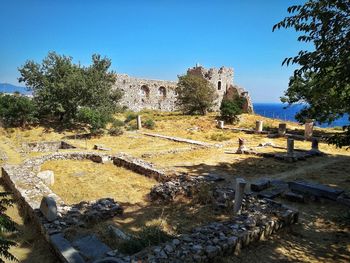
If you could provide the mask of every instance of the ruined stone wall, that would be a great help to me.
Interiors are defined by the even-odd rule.
[[[131,77],[125,74],[117,74],[117,80],[114,87],[120,89],[125,93],[121,101],[121,105],[126,107],[134,111],[139,111],[143,109],[148,109],[166,111],[173,111],[177,110],[176,103],[177,94],[176,91],[177,82],[160,80],[150,80]],[[237,96],[244,99],[243,111],[249,113],[253,112],[253,107],[248,92],[233,83],[234,73],[233,68],[224,67],[218,68],[211,68],[207,69],[201,66],[196,66],[187,70],[187,73],[202,77],[212,83],[218,95],[218,97],[213,108],[214,111],[219,111],[220,105],[222,100],[230,90],[237,94]]]
[[[124,93],[121,103],[122,106],[125,106],[134,111],[139,111],[143,109],[147,109],[167,111],[174,111],[176,107],[175,103],[177,94],[175,90],[177,83],[172,81],[156,80],[150,80],[131,77],[125,74],[117,74],[117,79],[115,87],[121,89]]]

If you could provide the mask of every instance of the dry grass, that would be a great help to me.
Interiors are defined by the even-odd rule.
[[[63,161],[50,161],[43,164],[40,170],[50,170],[54,171],[55,177],[55,184],[50,188],[57,194],[68,204],[73,204],[85,200],[95,200],[100,198],[109,197],[113,198],[118,202],[131,204],[144,203],[151,187],[157,183],[154,179],[151,179],[133,172],[129,170],[116,166],[111,163],[101,164],[92,162],[88,160],[81,161],[71,160],[65,160]]]
[[[202,175],[213,173],[223,176],[226,180],[225,186],[232,184],[237,176],[251,180],[262,177],[293,179],[304,179],[339,187],[350,190],[349,174],[350,168],[350,152],[320,142],[320,149],[330,156],[309,159],[305,162],[287,163],[250,155],[239,155],[225,154],[224,151],[236,151],[238,138],[246,139],[248,147],[254,147],[263,142],[271,142],[279,146],[286,146],[286,139],[282,138],[269,139],[264,135],[248,134],[226,130],[220,130],[215,127],[215,114],[204,116],[184,116],[178,113],[165,113],[150,111],[142,112],[143,120],[150,118],[156,122],[156,128],[150,132],[213,143],[223,144],[222,148],[197,149],[191,150],[189,145],[145,136],[135,131],[129,131],[120,136],[114,137],[105,135],[99,138],[83,139],[70,139],[69,142],[81,148],[91,150],[96,143],[112,149],[110,153],[125,152],[139,157],[146,153],[151,154],[147,159],[158,167],[187,172],[193,175]],[[149,202],[146,197],[155,181],[111,164],[98,164],[87,161],[54,161],[43,164],[42,170],[50,169],[55,172],[55,185],[51,188],[68,203],[76,203],[83,200],[92,200],[104,197],[112,197],[123,205],[125,212],[123,216],[106,222],[101,222],[90,230],[99,234],[103,240],[109,243],[105,228],[109,224],[114,224],[127,232],[136,232],[146,225],[161,225],[167,233],[176,234],[189,231],[192,227],[216,220],[227,219],[229,215],[222,213],[215,213],[210,205],[200,205],[182,198],[169,205],[161,205]],[[293,233],[274,237],[267,243],[263,243],[251,255],[243,250],[243,256],[237,262],[275,262],[288,261],[317,262],[332,262],[332,256],[338,254],[346,259],[345,254],[349,255],[350,246],[331,242],[344,242],[342,238],[333,238],[334,233],[341,231],[349,233],[348,229],[337,226],[332,218],[339,215],[341,208],[334,208],[330,205],[316,204],[298,207],[302,210],[302,225],[297,226],[295,237]],[[40,127],[25,131],[19,129],[7,130],[0,129],[0,150],[6,152],[9,157],[8,163],[20,163],[24,158],[17,151],[22,142],[60,140],[78,131],[58,132]],[[240,123],[234,127],[254,128],[256,120],[264,120],[265,127],[276,128],[281,121],[269,119],[256,115],[242,114]],[[310,150],[310,142],[295,141],[295,148]],[[257,151],[277,153],[285,151],[271,148],[262,148]],[[303,129],[299,124],[287,122],[289,129]],[[167,153],[168,150],[185,149],[189,150],[176,153]],[[125,114],[115,115],[119,120],[125,120]],[[317,129],[317,131],[336,132],[334,129]],[[43,153],[31,153],[27,157],[40,155]],[[320,233],[324,234],[328,240],[322,240]],[[19,255],[27,253],[18,251]],[[327,246],[331,252],[326,252]],[[313,245],[307,244],[314,241]]]

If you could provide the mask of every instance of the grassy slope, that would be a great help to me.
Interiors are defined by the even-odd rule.
[[[238,137],[246,138],[248,146],[255,147],[260,143],[270,141],[279,146],[285,146],[285,139],[268,139],[264,136],[222,131],[215,128],[215,116],[184,116],[174,113],[165,113],[143,112],[143,119],[150,117],[156,121],[157,126],[152,132],[214,143],[222,143],[225,147],[217,149],[200,149],[173,154],[163,152],[172,149],[190,149],[189,145],[144,136],[136,132],[127,132],[123,135],[118,137],[105,136],[86,140],[76,139],[68,139],[74,145],[91,150],[94,144],[102,144],[112,149],[111,153],[120,152],[126,152],[139,157],[146,153],[153,154],[146,159],[163,168],[174,169],[187,172],[196,175],[212,172],[218,173],[226,178],[228,183],[233,183],[236,177],[244,177],[250,180],[265,176],[290,179],[301,178],[344,188],[350,190],[350,182],[348,176],[350,170],[349,151],[324,144],[320,144],[321,150],[327,152],[330,156],[310,159],[306,162],[300,162],[291,164],[279,162],[272,159],[264,159],[248,155],[235,155],[225,154],[223,150],[236,150]],[[78,165],[73,161],[66,162],[50,162],[45,164],[43,169],[53,169],[56,174],[56,182],[54,188],[69,202],[75,202],[85,198],[92,199],[104,196],[110,192],[118,201],[122,201],[126,208],[124,216],[105,223],[113,223],[130,232],[137,231],[143,224],[161,223],[167,231],[175,233],[186,231],[195,225],[199,225],[205,222],[227,217],[225,215],[213,214],[209,206],[201,206],[191,203],[187,200],[180,200],[173,205],[161,206],[150,204],[145,196],[148,190],[154,182],[134,174],[106,165],[100,173],[97,169],[97,164]],[[327,228],[337,229],[336,221],[329,219],[339,215],[343,208],[334,209],[332,204],[301,205],[302,215],[301,224],[296,227],[297,235],[306,235],[302,242],[307,242],[307,236],[311,235],[310,242],[317,242],[320,249],[316,248],[317,253],[322,254],[322,247],[328,244],[318,238],[314,238],[318,231]],[[18,153],[18,149],[23,141],[35,141],[58,140],[74,132],[57,132],[38,127],[26,131],[16,130],[1,131],[0,149],[8,154],[9,158],[8,163],[20,163],[24,158],[38,154],[31,154],[24,156]],[[314,255],[307,256],[309,248],[303,243],[297,244],[293,234],[287,233],[264,243],[264,250],[257,249],[255,253],[264,258],[273,261],[278,261],[278,256],[274,259],[263,254],[263,250],[272,251],[289,260],[300,257],[303,262],[317,262]],[[270,127],[276,127],[280,121],[272,120],[258,116],[244,114],[241,118],[240,127],[253,128],[257,119],[263,119],[265,124]],[[331,249],[339,252],[339,256],[350,252],[350,247],[344,247],[341,236]],[[14,250],[16,255],[36,254],[38,249],[31,247]],[[84,184],[88,193],[84,196],[81,190],[64,192],[65,189],[74,189],[66,185]],[[311,143],[296,141],[296,147],[302,149],[309,149]],[[330,224],[313,224],[308,221],[318,217]],[[94,230],[105,236],[105,225],[101,224]],[[238,259],[244,262],[249,262],[250,254],[243,251],[243,256]],[[317,214],[315,208],[322,205],[323,215]],[[293,129],[301,127],[294,123],[288,123],[288,127]],[[127,189],[135,192],[125,196],[122,191]],[[340,231],[346,232],[345,237],[349,232],[348,228],[340,227]],[[277,152],[281,150],[267,148],[260,150]],[[322,261],[327,263],[330,256],[323,256]],[[18,214],[12,214],[16,220],[22,220]],[[133,179],[132,185],[127,182],[130,175]],[[82,177],[74,176],[82,172],[86,174]],[[123,119],[125,115],[118,115],[117,118]],[[99,172],[100,181],[95,176]],[[113,180],[108,176],[113,173]],[[327,132],[335,130],[326,129]],[[301,253],[306,254],[302,258]]]

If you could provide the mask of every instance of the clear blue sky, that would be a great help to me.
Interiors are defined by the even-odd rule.
[[[277,102],[287,87],[289,77],[292,72],[292,68],[281,67],[282,60],[287,56],[294,56],[302,47],[296,40],[296,32],[283,30],[272,33],[272,26],[287,15],[286,7],[304,1],[266,0],[135,0],[0,0],[0,83],[5,82],[18,85],[17,79],[19,75],[17,68],[30,59],[40,62],[50,50],[72,56],[76,62],[89,65],[92,53],[98,53],[112,59],[112,68],[118,72],[140,77],[159,79],[174,80],[197,62],[206,67],[219,67],[223,65],[233,67],[235,71],[235,82],[250,92],[254,102]]]

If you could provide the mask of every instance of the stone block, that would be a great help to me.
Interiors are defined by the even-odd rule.
[[[112,250],[107,245],[103,243],[94,235],[89,235],[82,238],[75,240],[72,244],[75,248],[79,250],[79,251],[88,261],[92,261],[97,260],[104,257],[105,254]]]
[[[285,193],[284,193],[283,197],[290,201],[294,202],[298,202],[302,203],[306,200],[304,200],[304,196],[301,194],[296,193],[289,191]]]
[[[339,203],[347,206],[350,207],[350,195],[346,193],[345,193],[341,194],[341,195],[337,197],[337,202]]]
[[[54,198],[48,196],[44,196],[41,201],[40,208],[40,210],[46,219],[50,222],[51,222],[57,219],[57,207],[56,202]]]
[[[45,170],[47,171],[42,171],[37,174],[37,175],[46,185],[51,186],[54,184],[54,172],[50,170]]]
[[[311,182],[301,181],[297,181],[295,182],[289,182],[288,184],[290,189],[295,192],[302,193],[310,195],[314,195],[314,196],[327,198],[333,200],[337,200],[337,197],[344,192],[344,190],[335,188],[329,187],[325,185],[312,183]]]
[[[254,191],[258,192],[268,188],[269,186],[270,188],[270,180],[266,178],[262,178],[260,179],[259,179],[251,183],[251,190]]]
[[[63,260],[63,262],[76,263],[85,263],[85,261],[80,255],[78,251],[74,248],[72,246],[68,240],[64,238],[63,234],[59,233],[60,234],[55,234],[50,236],[50,241],[55,249]]]

